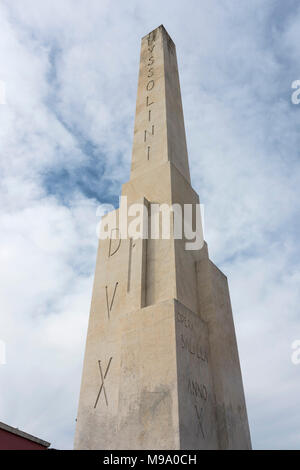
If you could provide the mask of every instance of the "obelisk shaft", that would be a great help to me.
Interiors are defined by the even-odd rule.
[[[189,183],[190,178],[184,122],[175,45],[163,26],[161,26],[142,38],[135,124],[132,158],[131,180],[167,161],[172,162]]]

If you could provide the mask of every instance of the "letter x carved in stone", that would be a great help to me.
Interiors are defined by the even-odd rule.
[[[103,389],[106,405],[108,406],[108,401],[105,387],[105,383],[104,383],[110,366],[112,359],[112,357],[110,357],[104,376],[103,373],[100,360],[98,360],[99,369],[101,378],[101,385],[95,402],[94,407],[95,408],[96,408],[100,397]]]

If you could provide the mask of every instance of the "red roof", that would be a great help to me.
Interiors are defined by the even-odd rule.
[[[22,431],[17,428],[12,427],[4,423],[0,422],[0,450],[46,450],[50,445],[50,443]]]

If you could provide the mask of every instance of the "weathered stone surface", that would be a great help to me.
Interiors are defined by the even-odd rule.
[[[75,449],[249,449],[251,444],[243,388],[229,294],[226,278],[209,259],[206,243],[201,249],[187,251],[184,239],[147,239],[119,238],[124,227],[117,221],[111,236],[117,239],[100,240],[98,252],[79,403],[75,441]],[[128,205],[138,202],[175,204],[199,204],[198,194],[191,188],[175,47],[164,28],[160,27],[142,39],[131,175],[130,181],[123,185],[122,195],[128,197]],[[143,224],[150,225],[150,218],[144,218]]]

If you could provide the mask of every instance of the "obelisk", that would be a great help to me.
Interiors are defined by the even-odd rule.
[[[251,449],[251,443],[237,345],[226,276],[209,260],[206,242],[196,249],[187,249],[186,239],[175,236],[173,231],[169,237],[151,236],[152,212],[145,210],[153,204],[197,207],[200,199],[191,186],[175,45],[162,25],[142,39],[130,181],[123,185],[122,195],[130,209],[136,204],[143,205],[146,213],[141,216],[142,233],[148,236],[135,237],[129,234],[120,213],[121,208],[103,217],[102,228],[110,217],[115,216],[115,226],[110,226],[109,238],[99,241],[78,411],[75,441],[75,449]],[[134,215],[135,210],[128,210],[128,223]]]

